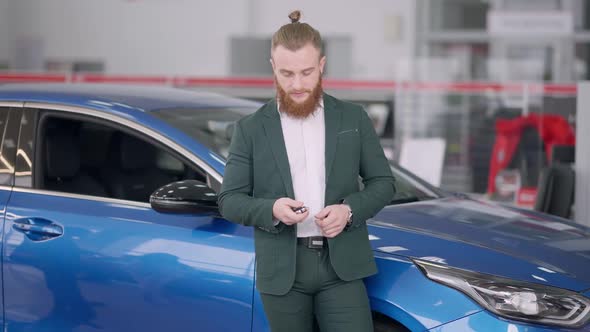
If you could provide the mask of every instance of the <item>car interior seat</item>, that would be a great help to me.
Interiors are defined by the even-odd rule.
[[[174,178],[163,172],[156,165],[156,151],[155,147],[133,136],[120,132],[114,132],[110,141],[107,162],[102,172],[102,177],[107,185],[109,191],[114,198],[137,201],[148,202],[151,194],[158,188],[166,184],[174,181]]]
[[[48,129],[44,140],[45,148],[45,162],[43,184],[43,188],[50,190],[72,193],[99,196],[106,196],[106,189],[95,179],[81,170],[80,145],[77,133],[71,126],[64,128],[55,127],[57,128]]]

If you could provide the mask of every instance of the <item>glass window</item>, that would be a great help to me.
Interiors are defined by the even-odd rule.
[[[396,181],[396,191],[391,204],[398,204],[419,201],[434,199],[444,196],[443,192],[406,170],[394,163],[389,163]]]
[[[430,0],[430,21],[432,25],[430,31],[449,30],[486,30],[487,13],[490,7],[489,1],[475,0]]]
[[[554,47],[552,45],[540,44],[532,44],[522,42],[518,43],[508,43],[506,46],[506,57],[495,69],[493,65],[488,67],[490,78],[497,80],[514,80],[537,81],[551,81],[554,79],[553,75],[554,57],[556,56]],[[503,75],[494,76],[494,72],[504,72]]]
[[[195,179],[205,183],[206,179],[203,171],[193,169],[171,153],[140,136],[103,123],[50,115],[43,117],[40,127],[42,151],[39,155],[42,162],[40,169],[41,176],[37,177],[36,188],[47,190],[149,203],[149,196],[157,189],[169,183],[186,179]]]
[[[153,112],[153,115],[163,120],[174,127],[180,130],[219,155],[227,158],[229,146],[233,132],[233,126],[235,122],[244,116],[255,112],[257,108],[253,107],[251,108],[225,108],[203,109],[166,109]]]
[[[35,133],[37,111],[32,109],[24,109],[22,115],[20,123],[20,130],[17,150],[16,155],[15,186],[24,187],[32,187],[32,179],[33,171],[32,173],[33,159],[33,144]]]
[[[590,63],[590,43],[577,43],[575,49],[575,54],[573,66],[573,76],[576,81],[581,80],[590,80],[590,71],[588,67]]]
[[[502,2],[503,6],[503,9],[507,10],[516,11],[543,10],[559,10],[563,9],[563,0],[506,0]]]
[[[577,31],[590,30],[590,6],[587,2],[587,0],[571,0],[573,3],[574,25],[574,29]]]
[[[22,109],[18,108],[13,108],[6,112],[8,114],[6,128],[5,128],[3,137],[0,158],[0,163],[1,185],[7,185],[12,186],[14,182],[15,161],[17,148],[17,143],[22,113]]]
[[[13,159],[4,155],[4,141],[6,133],[6,127],[10,110],[10,108],[6,107],[0,107],[0,185],[12,185],[12,174],[14,170],[14,163],[9,160]]]
[[[484,43],[452,42],[431,42],[430,55],[436,59],[449,59],[447,63],[450,65],[445,68],[440,68],[440,66],[432,65],[427,69],[436,70],[442,73],[447,73],[441,75],[448,80],[485,80],[489,79],[487,66],[489,57],[490,57],[488,44]],[[431,71],[425,75],[433,76],[432,71]]]

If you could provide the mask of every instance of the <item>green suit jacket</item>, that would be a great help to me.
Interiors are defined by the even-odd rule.
[[[294,281],[296,261],[296,226],[288,226],[282,223],[274,227],[272,209],[275,200],[282,197],[294,198],[290,168],[276,101],[272,100],[263,106],[255,113],[239,120],[235,127],[231,143],[219,200],[220,211],[223,217],[233,222],[255,227],[256,283],[258,290],[263,293],[282,295],[289,291]],[[371,121],[361,106],[339,100],[324,93],[326,189],[325,194],[325,206],[337,204],[344,198],[353,211],[353,224],[339,235],[328,240],[330,260],[337,275],[344,280],[354,280],[374,274],[377,270],[369,242],[366,220],[382,209],[392,198],[395,192],[394,179]],[[359,175],[365,185],[360,190]]]

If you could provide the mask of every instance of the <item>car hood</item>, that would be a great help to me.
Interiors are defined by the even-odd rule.
[[[371,244],[374,250],[407,257],[424,259],[455,267],[519,280],[545,284],[577,291],[590,290],[590,229],[567,220],[535,212],[467,198],[448,197],[439,199],[386,207],[372,219],[368,221]]]

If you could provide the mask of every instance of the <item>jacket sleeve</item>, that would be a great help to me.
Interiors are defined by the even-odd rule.
[[[219,209],[222,216],[226,219],[233,222],[248,226],[254,226],[271,233],[278,233],[285,224],[280,223],[275,226],[273,220],[272,208],[276,199],[253,198],[253,176],[252,147],[251,140],[245,135],[243,130],[239,121],[235,124],[235,129],[230,143],[229,154],[225,167],[224,176],[218,200]]]
[[[365,223],[367,219],[372,217],[391,201],[395,193],[395,181],[389,164],[384,154],[383,150],[370,119],[365,111],[361,109],[361,122],[360,127],[361,151],[359,172],[364,184],[363,190],[356,192],[344,197],[344,201],[349,205],[353,213],[353,221],[350,230]]]

